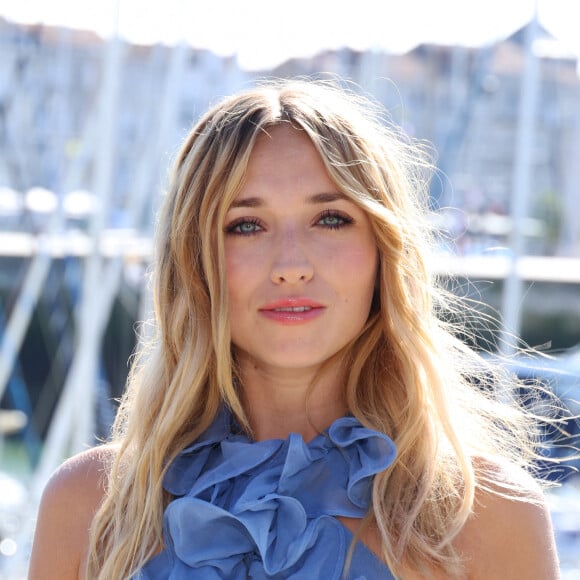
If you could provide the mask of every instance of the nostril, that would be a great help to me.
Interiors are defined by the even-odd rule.
[[[305,264],[297,266],[296,265],[283,267],[277,267],[272,270],[271,279],[274,283],[280,284],[285,283],[289,284],[304,283],[311,279],[313,276],[313,270],[311,266]]]

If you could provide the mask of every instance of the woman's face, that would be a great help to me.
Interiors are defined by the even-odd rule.
[[[358,335],[368,318],[377,274],[378,252],[371,226],[365,212],[341,194],[329,176],[317,151],[304,133],[288,126],[275,126],[258,139],[251,156],[246,179],[240,192],[227,213],[224,227],[226,268],[232,341],[242,368],[247,363],[267,371],[281,369],[315,369]]]

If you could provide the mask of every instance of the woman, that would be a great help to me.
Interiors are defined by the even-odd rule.
[[[42,501],[31,564],[31,578],[444,578],[557,578],[558,572],[550,520],[540,489],[522,468],[534,456],[531,423],[525,413],[494,398],[496,376],[454,336],[443,294],[433,283],[428,261],[429,231],[423,199],[426,163],[419,151],[386,126],[368,102],[322,83],[282,82],[253,89],[220,102],[197,123],[181,149],[160,218],[155,273],[156,337],[134,364],[110,444],[86,452],[66,462],[50,480]]]

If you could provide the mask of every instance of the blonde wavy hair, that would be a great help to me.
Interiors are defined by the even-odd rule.
[[[169,500],[161,483],[168,464],[210,425],[222,403],[229,406],[241,425],[250,429],[236,388],[236,360],[231,349],[224,261],[223,219],[241,186],[255,141],[268,128],[285,122],[304,132],[313,142],[337,188],[368,213],[381,257],[377,292],[369,319],[358,337],[342,353],[346,368],[344,387],[350,412],[365,425],[391,436],[399,451],[392,467],[375,477],[371,511],[366,519],[378,524],[384,559],[395,572],[402,563],[417,570],[429,565],[454,576],[462,565],[451,544],[472,511],[476,488],[496,488],[494,464],[502,458],[525,466],[533,453],[533,434],[528,416],[506,400],[505,380],[460,341],[449,321],[450,303],[430,272],[432,239],[428,218],[427,193],[430,165],[425,151],[388,125],[380,109],[366,99],[334,83],[297,80],[266,83],[220,102],[205,114],[193,128],[179,152],[158,223],[154,278],[155,332],[151,341],[142,344],[133,365],[111,438],[116,450],[108,474],[107,492],[92,524],[87,573],[89,578],[129,578],[163,546],[162,528],[163,512]],[[518,497],[518,489],[505,486],[504,492]],[[498,383],[503,386],[501,402],[494,393]]]

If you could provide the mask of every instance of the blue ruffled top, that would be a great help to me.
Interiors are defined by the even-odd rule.
[[[290,434],[286,440],[277,439],[254,442],[239,429],[228,410],[223,409],[205,433],[194,443],[182,451],[168,470],[162,486],[176,498],[168,504],[164,516],[165,549],[146,564],[135,577],[140,580],[231,579],[302,579],[306,578],[334,580],[394,579],[386,565],[360,542],[356,543],[348,573],[342,576],[353,535],[335,516],[362,518],[369,508],[373,476],[391,465],[396,455],[394,443],[384,434],[366,428],[354,417],[344,417],[337,420],[325,431],[306,444],[299,434]]]

